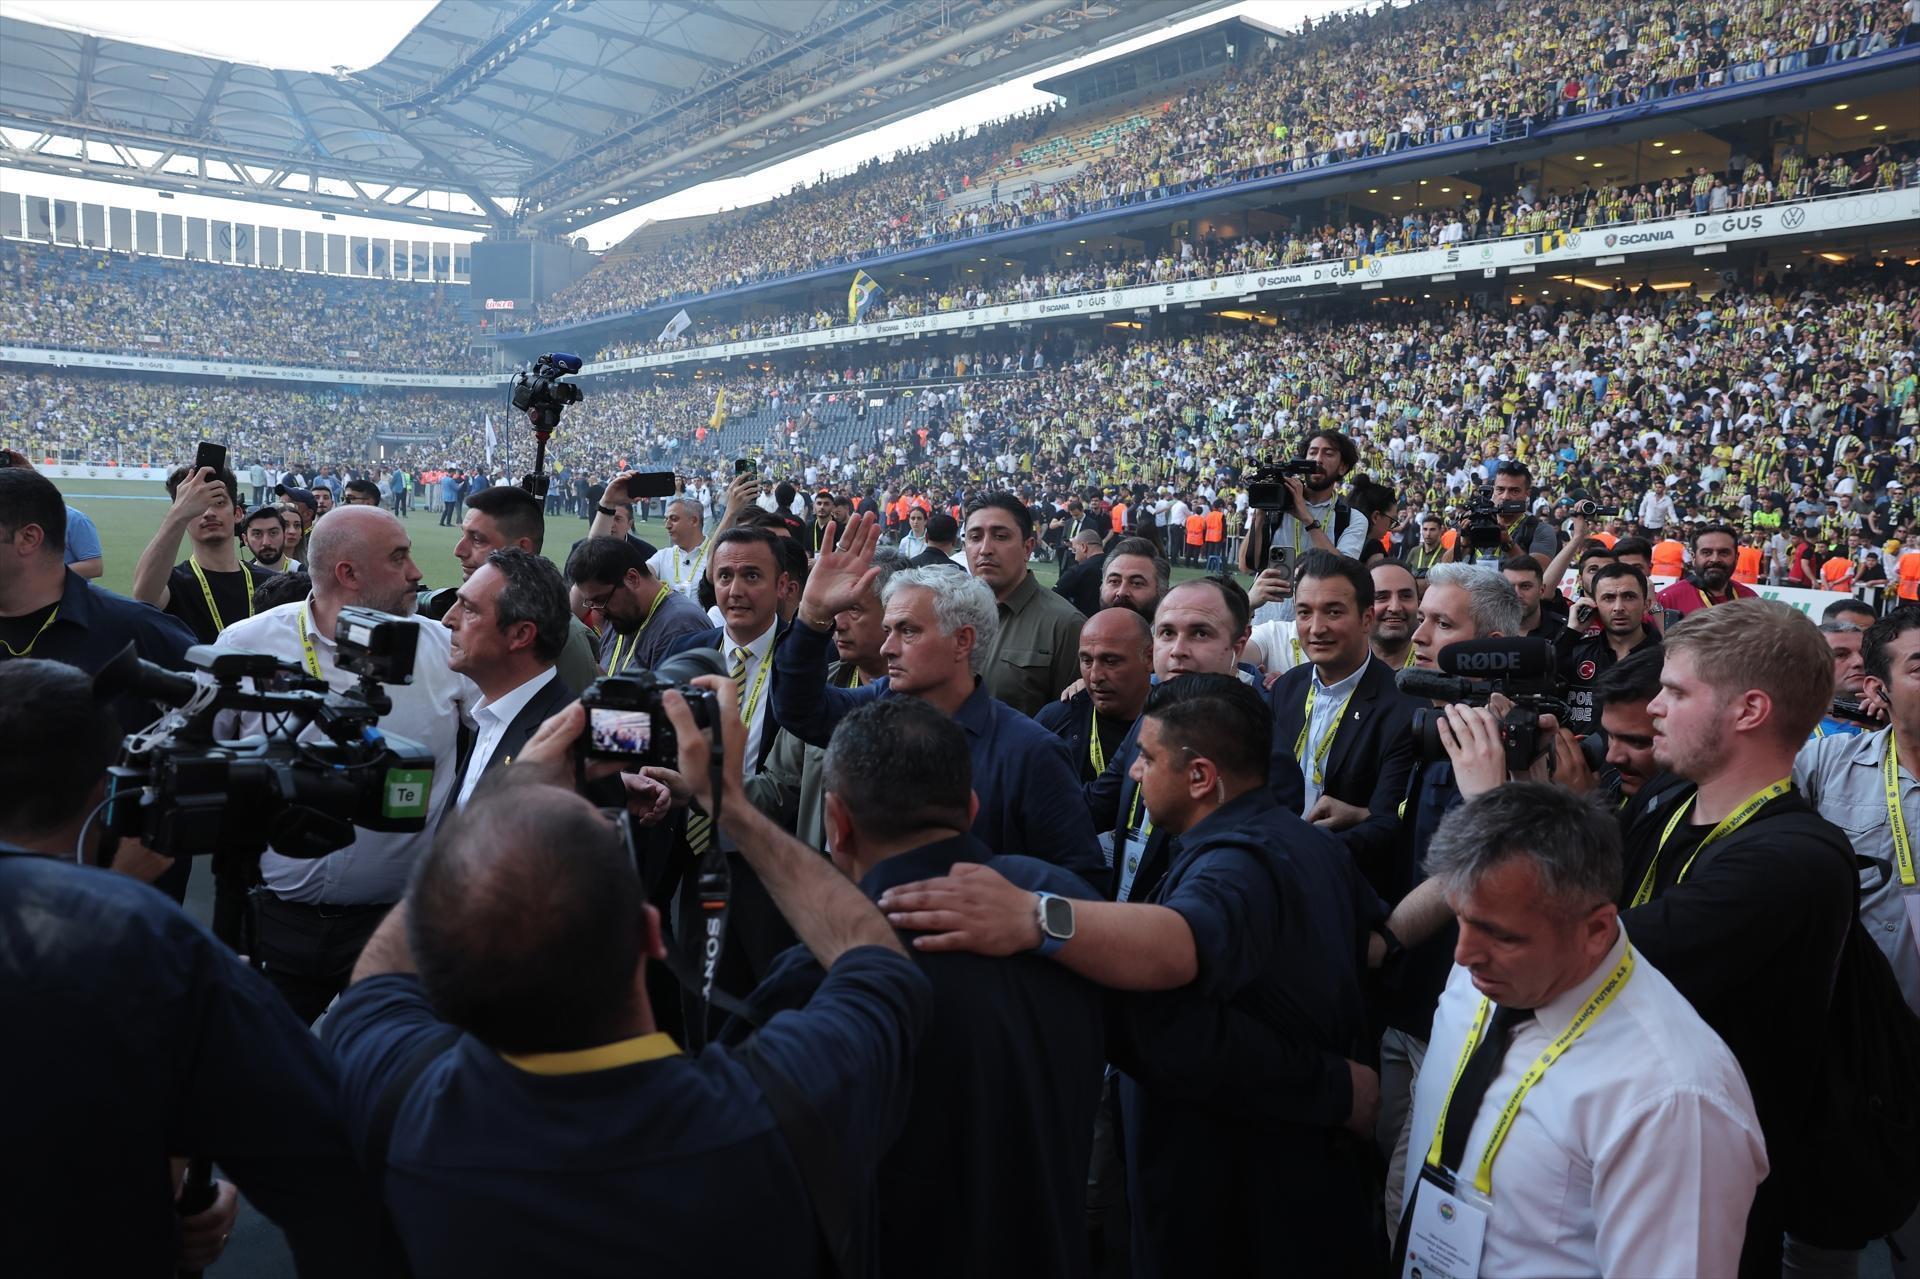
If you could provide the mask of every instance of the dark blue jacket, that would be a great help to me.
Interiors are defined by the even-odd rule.
[[[1095,835],[1083,808],[1070,800],[1079,787],[1062,743],[1023,714],[993,699],[976,679],[976,689],[953,715],[969,740],[973,789],[980,802],[973,833],[987,848],[1039,858],[1074,871],[1096,887],[1104,883],[1106,870]],[[827,681],[829,635],[802,624],[793,626],[775,649],[774,706],[786,730],[812,745],[826,745],[837,722],[852,710],[891,692],[886,677],[855,689],[830,688]]]
[[[1048,958],[911,952],[933,987],[932,1015],[913,1063],[914,1095],[901,1136],[879,1167],[875,1190],[879,1243],[875,1273],[953,1279],[1030,1274],[1084,1276],[1089,1268],[1084,1222],[1086,1177],[1105,1058],[1101,990]],[[1093,896],[1087,885],[1069,871],[1028,857],[996,857],[969,835],[896,854],[869,870],[860,887],[872,899],[899,885],[947,875],[957,863],[985,863],[1022,888],[1085,900]],[[761,1017],[805,1004],[826,974],[802,947],[783,954],[750,1001]]]
[[[763,695],[767,699],[766,719],[763,726],[754,767],[763,766],[778,731],[785,725],[780,715],[777,691],[781,682],[781,671],[777,662],[768,677],[768,687]],[[726,643],[724,627],[715,626],[681,636],[668,645],[665,651],[668,656],[696,649],[712,649],[720,651],[725,658]],[[777,630],[770,656],[778,652],[785,629]],[[745,698],[748,690],[740,689],[739,696]],[[791,624],[776,624],[791,630]]]

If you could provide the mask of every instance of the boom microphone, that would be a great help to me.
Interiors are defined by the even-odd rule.
[[[1501,637],[1453,643],[1440,650],[1437,660],[1441,670],[1449,674],[1480,680],[1534,680],[1553,674],[1556,669],[1553,645],[1543,638],[1523,637]]]

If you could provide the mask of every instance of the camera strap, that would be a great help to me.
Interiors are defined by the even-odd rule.
[[[710,763],[710,790],[714,808],[706,827],[705,847],[698,850],[693,874],[682,878],[676,924],[683,933],[681,954],[669,949],[668,968],[694,998],[687,1010],[685,1033],[689,1052],[697,1052],[707,1040],[709,1010],[716,1007],[757,1027],[758,1021],[742,1003],[715,986],[716,971],[724,953],[731,892],[731,868],[719,838],[723,759],[716,753]]]

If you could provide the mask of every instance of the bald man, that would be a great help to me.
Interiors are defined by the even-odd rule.
[[[1095,613],[1083,627],[1078,646],[1079,674],[1084,687],[1071,698],[1049,704],[1035,716],[1038,723],[1067,742],[1084,784],[1098,777],[1141,713],[1152,684],[1153,643],[1148,621],[1131,607],[1113,606]]]
[[[435,759],[431,780],[389,788],[388,803],[403,815],[424,818],[420,831],[356,831],[351,844],[320,858],[295,858],[268,851],[258,861],[265,892],[255,898],[251,935],[241,932],[247,886],[236,871],[216,879],[216,930],[251,957],[304,1021],[312,1023],[346,984],[354,961],[387,908],[401,897],[411,866],[431,842],[431,833],[458,783],[458,735],[481,693],[471,680],[450,670],[450,631],[437,624],[415,622],[414,674],[410,684],[385,686],[393,709],[380,719],[380,730],[421,743]],[[335,509],[313,531],[308,557],[311,595],[232,624],[221,634],[219,649],[269,654],[298,664],[338,692],[355,686],[358,677],[336,666],[335,632],[340,609],[355,606],[403,616],[411,614],[421,576],[412,558],[410,537],[398,519],[378,507],[348,506]],[[223,738],[267,731],[257,712],[223,712],[215,729]],[[307,727],[301,740],[326,741],[317,728]]]

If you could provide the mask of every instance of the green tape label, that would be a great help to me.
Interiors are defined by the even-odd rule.
[[[433,774],[431,770],[390,769],[386,775],[382,808],[383,817],[394,819],[424,818],[427,812]]]

